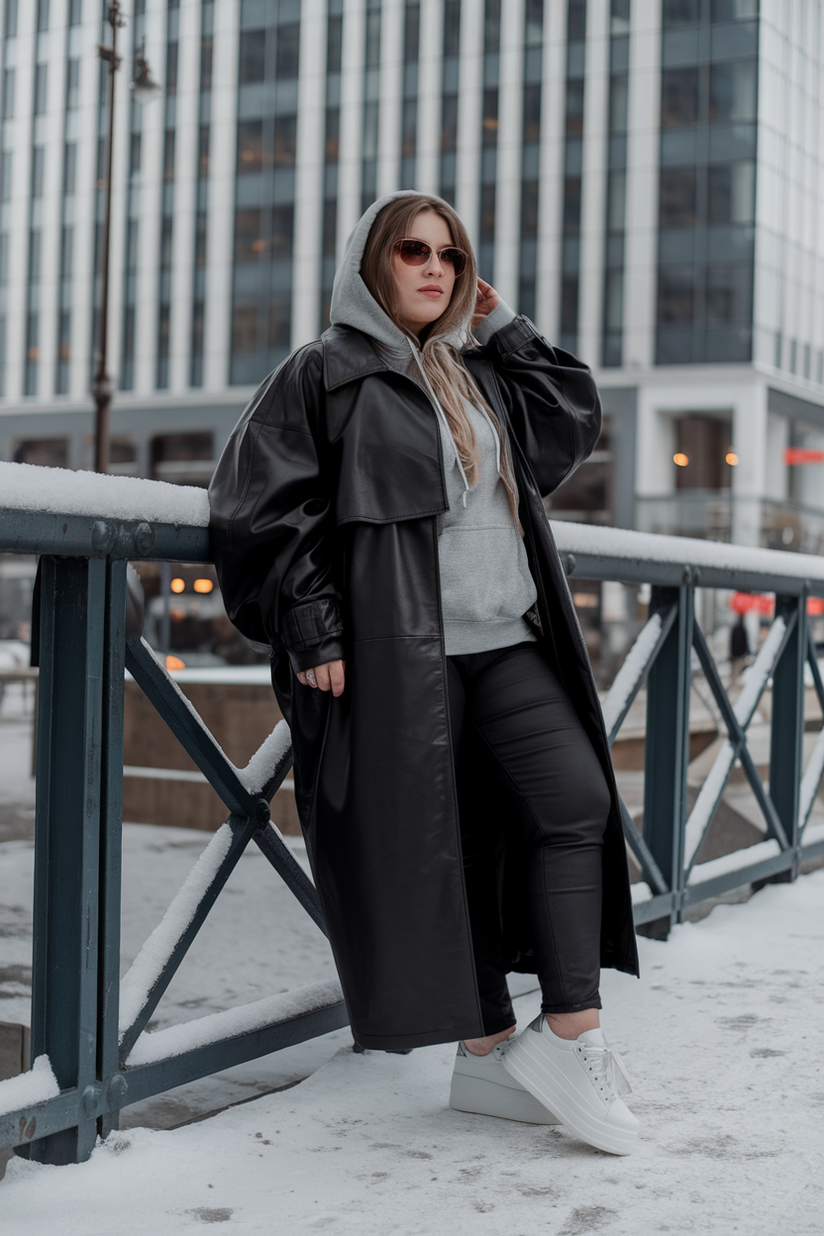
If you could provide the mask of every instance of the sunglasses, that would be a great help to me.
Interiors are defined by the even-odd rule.
[[[430,245],[422,241],[410,238],[405,238],[396,242],[395,248],[404,264],[411,266],[425,266],[430,260],[433,250]],[[466,268],[467,260],[467,254],[462,250],[453,246],[448,246],[437,251],[437,257],[442,264],[452,266],[455,277],[460,276]]]

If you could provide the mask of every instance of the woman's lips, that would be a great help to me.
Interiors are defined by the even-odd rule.
[[[436,297],[440,297],[443,293],[441,288],[433,285],[429,285],[419,289],[421,293],[434,298]]]

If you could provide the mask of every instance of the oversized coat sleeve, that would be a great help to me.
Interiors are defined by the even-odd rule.
[[[571,354],[549,344],[525,316],[513,316],[503,305],[500,317],[504,324],[494,332],[477,330],[476,334],[483,342],[500,384],[504,387],[512,429],[531,467],[541,494],[545,496],[554,491],[594,449],[601,430],[602,410],[597,388],[589,368]]]
[[[212,545],[217,573],[229,617],[248,638],[287,650],[294,670],[300,671],[344,656],[340,595],[334,575],[333,551],[334,535],[333,503],[334,491],[322,427],[324,394],[320,348],[311,344],[288,359],[264,382],[243,414],[223,452],[209,489]]]

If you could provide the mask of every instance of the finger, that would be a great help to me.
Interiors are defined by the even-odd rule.
[[[318,688],[323,691],[328,691],[331,687],[329,667],[329,663],[315,667],[314,672]]]
[[[345,683],[344,661],[340,660],[334,662],[330,663],[329,668],[332,692],[335,697],[340,696],[343,691]]]
[[[301,684],[305,686],[312,687],[312,685],[309,681],[307,677],[307,673],[303,671],[296,673],[296,677]]]

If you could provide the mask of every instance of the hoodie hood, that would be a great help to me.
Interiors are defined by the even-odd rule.
[[[353,327],[365,334],[378,344],[382,357],[395,368],[407,369],[413,348],[418,351],[417,341],[393,322],[370,293],[360,274],[361,261],[373,222],[382,209],[392,201],[403,198],[424,198],[428,196],[412,190],[404,190],[387,195],[373,203],[360,218],[348,240],[334,281],[330,311],[330,324]],[[456,332],[453,342],[460,348],[465,342],[468,334],[469,320],[464,331]]]

